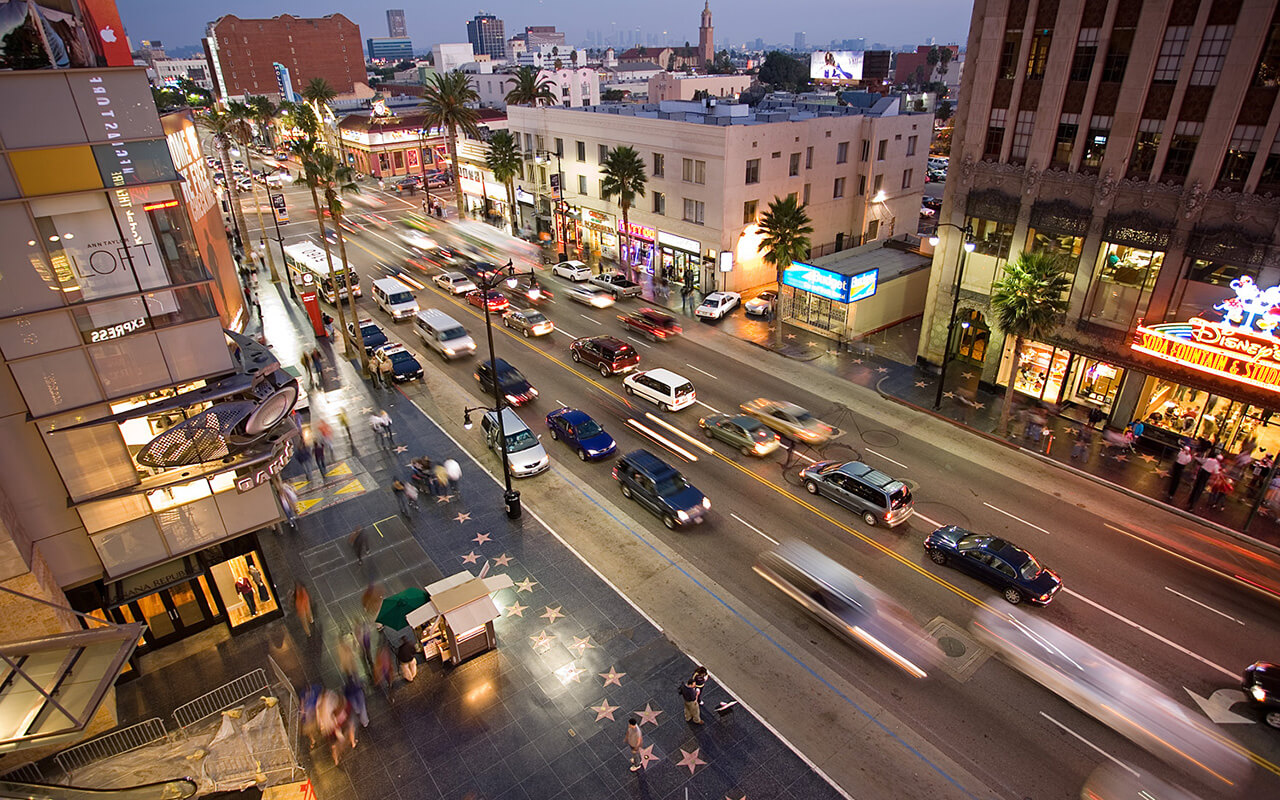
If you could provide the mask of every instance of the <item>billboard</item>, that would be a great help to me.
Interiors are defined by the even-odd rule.
[[[863,51],[816,51],[811,53],[810,76],[811,80],[835,82],[862,80],[863,70]]]
[[[855,275],[846,275],[799,262],[795,262],[784,270],[782,284],[841,303],[851,303],[874,295],[877,287],[878,269],[874,269]]]

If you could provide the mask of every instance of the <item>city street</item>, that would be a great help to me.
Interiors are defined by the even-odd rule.
[[[759,616],[802,648],[799,652],[775,652],[845,681],[889,713],[878,719],[891,729],[910,729],[983,783],[963,788],[974,796],[1071,798],[1099,763],[1114,758],[1160,773],[1159,762],[1123,738],[993,658],[964,632],[976,606],[1009,607],[990,588],[960,573],[931,563],[920,545],[926,533],[947,523],[1003,536],[1026,548],[1063,578],[1065,588],[1047,609],[1028,609],[1143,673],[1173,699],[1187,707],[1221,689],[1239,689],[1239,672],[1252,661],[1276,656],[1260,644],[1277,641],[1276,600],[1147,543],[1152,533],[1205,532],[1129,497],[1104,495],[1097,485],[887,401],[874,393],[746,344],[690,317],[680,319],[686,335],[659,344],[628,337],[642,357],[640,368],[665,367],[693,381],[699,404],[672,414],[623,394],[620,377],[606,378],[569,360],[568,344],[576,337],[625,334],[615,317],[645,304],[636,298],[599,311],[558,297],[541,308],[558,328],[548,336],[528,340],[494,325],[497,354],[519,368],[540,392],[538,400],[517,412],[537,433],[546,431],[541,417],[560,405],[582,408],[618,439],[620,454],[644,446],[676,466],[713,501],[707,524],[670,532],[657,519],[621,496],[606,464],[582,464],[566,447],[543,436],[556,472],[627,513],[630,522],[698,568],[727,593],[722,600]],[[790,537],[809,543],[895,597],[923,627],[955,648],[925,680],[917,680],[829,633],[751,571],[759,553]],[[755,460],[700,435],[697,419],[759,397],[796,402],[844,432],[821,452],[798,449],[799,464],[783,470],[781,453]],[[801,489],[797,470],[814,458],[859,459],[909,484],[917,502],[915,517],[897,529],[869,528],[857,516]],[[445,375],[483,404],[473,370],[482,356],[445,364],[414,335],[410,323],[394,323],[367,297],[370,281],[404,267],[408,251],[391,230],[370,227],[347,240],[348,254],[367,290],[360,309],[416,354],[430,375]],[[1255,760],[1250,796],[1280,793],[1280,738],[1252,719],[1220,728]],[[429,287],[418,294],[420,306],[439,308],[461,321],[483,346],[483,315],[463,300],[446,296],[420,274],[413,275]],[[292,220],[280,230],[286,244],[317,235],[309,194],[297,186],[285,186]],[[364,182],[364,190],[386,205],[371,209],[391,220],[418,209],[422,196],[398,198]],[[636,421],[696,455],[696,463],[636,432]],[[764,686],[730,686],[752,704],[754,694],[780,691]],[[1206,797],[1230,794],[1211,778],[1197,787]],[[567,287],[548,273],[544,283],[555,293]],[[710,449],[678,440],[667,424]],[[533,510],[553,521],[555,510],[530,503]],[[676,609],[644,609],[659,620]],[[857,701],[832,695],[832,708]],[[714,669],[715,654],[695,654]],[[245,213],[254,240],[256,216]]]

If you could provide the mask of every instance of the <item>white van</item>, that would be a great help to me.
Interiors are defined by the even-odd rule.
[[[425,344],[438,352],[446,359],[474,353],[477,345],[461,324],[440,310],[429,308],[417,313],[415,317],[414,328]]]
[[[692,405],[696,402],[696,394],[692,383],[687,379],[671,371],[659,368],[632,373],[624,378],[623,385],[627,394],[640,396],[669,411],[676,411]]]
[[[411,287],[394,278],[382,278],[372,282],[372,295],[377,305],[397,321],[413,316],[419,311],[419,305]]]

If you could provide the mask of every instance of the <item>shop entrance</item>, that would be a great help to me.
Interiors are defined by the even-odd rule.
[[[148,627],[138,648],[140,653],[172,643],[192,634],[208,628],[221,621],[222,617],[205,576],[201,575],[194,579],[175,584],[112,609],[112,615],[120,622],[145,622]]]

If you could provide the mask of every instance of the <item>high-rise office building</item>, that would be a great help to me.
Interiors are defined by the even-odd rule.
[[[806,50],[806,32],[795,32],[794,39],[793,49],[798,52]]]
[[[406,37],[396,38],[368,38],[367,43],[368,58],[373,61],[393,61],[410,60],[413,56],[413,49],[412,40]]]
[[[386,13],[388,29],[388,37],[393,38],[401,38],[408,37],[405,13],[403,9],[387,9]]]
[[[506,40],[503,21],[495,16],[481,12],[476,15],[473,19],[467,22],[468,39],[476,55],[487,55],[492,59],[499,60],[505,58]]]
[[[1030,3],[1026,0],[976,0],[940,221],[968,230],[973,252],[963,250],[964,232],[941,227],[918,356],[935,364],[947,357],[992,385],[1011,385],[1016,396],[1101,410],[1120,425],[1135,419],[1146,421],[1144,437],[1173,447],[1183,437],[1201,437],[1232,453],[1259,446],[1274,454],[1280,444],[1280,361],[1274,357],[1280,262],[1280,6],[1258,0],[1075,0],[1069,3]],[[1055,256],[1068,279],[1067,310],[1050,330],[1025,343],[1015,366],[1014,340],[996,326],[991,297],[994,284],[1024,252]]]
[[[291,88],[299,93],[312,78],[323,77],[339,95],[369,94],[360,28],[340,13],[314,19],[297,18],[286,14],[268,19],[243,19],[228,14],[209,24],[204,44],[219,97],[227,100],[262,94],[278,101],[281,96],[273,63],[281,63],[297,83]]]

